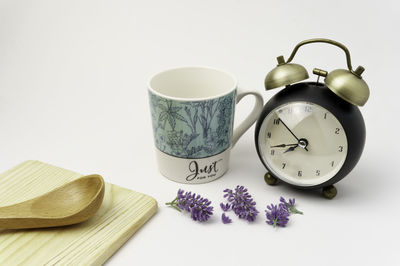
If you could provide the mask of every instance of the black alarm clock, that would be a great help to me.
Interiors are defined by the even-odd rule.
[[[274,185],[279,180],[297,188],[306,189],[322,189],[324,197],[331,199],[336,196],[337,190],[333,185],[347,175],[355,166],[359,160],[364,147],[366,132],[364,121],[358,106],[363,106],[369,98],[369,88],[361,76],[364,68],[360,66],[355,70],[352,69],[349,51],[344,45],[335,41],[326,39],[312,39],[301,42],[296,46],[286,63],[283,56],[278,57],[278,66],[266,75],[265,84],[267,90],[283,86],[286,87],[267,102],[256,125],[255,134],[255,141],[257,152],[262,162],[268,171],[265,176],[265,181],[270,185]],[[313,73],[318,76],[317,82],[301,82],[309,77],[305,68],[301,65],[290,63],[299,48],[303,45],[316,42],[328,43],[342,48],[346,54],[348,70],[342,69],[335,70],[329,73],[320,69],[314,69]],[[324,83],[318,81],[321,76],[325,77]]]

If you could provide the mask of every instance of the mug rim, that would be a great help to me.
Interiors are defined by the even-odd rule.
[[[237,89],[238,85],[237,79],[234,75],[227,71],[223,70],[219,68],[212,67],[199,65],[188,65],[184,66],[181,66],[168,68],[162,71],[160,71],[154,74],[148,79],[147,83],[147,87],[150,92],[160,97],[171,100],[178,101],[202,101],[214,99],[222,97],[228,95]],[[232,80],[234,84],[232,88],[229,91],[215,95],[207,97],[184,98],[182,97],[175,97],[163,94],[155,90],[151,85],[151,81],[157,76],[164,73],[175,70],[190,69],[188,68],[193,68],[211,70],[217,71],[222,73],[230,77]]]

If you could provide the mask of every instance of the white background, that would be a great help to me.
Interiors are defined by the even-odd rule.
[[[108,261],[108,265],[349,265],[399,265],[400,146],[398,101],[399,93],[399,5],[394,1],[247,1],[241,0],[215,1],[127,1],[41,1],[0,0],[0,172],[28,159],[36,159],[85,174],[99,173],[109,182],[151,195],[159,202],[159,212],[142,228]],[[371,90],[370,100],[361,109],[367,126],[367,142],[360,162],[347,178],[337,184],[338,196],[330,202],[321,197],[319,192],[300,192],[284,185],[269,187],[263,181],[264,169],[256,153],[253,140],[254,127],[248,131],[233,149],[230,171],[219,180],[203,185],[181,185],[167,180],[158,173],[155,160],[146,86],[147,79],[154,73],[170,67],[186,65],[204,65],[222,68],[236,75],[241,85],[262,92],[266,101],[278,91],[265,92],[263,88],[264,77],[276,64],[276,57],[282,54],[287,58],[298,41],[316,37],[332,38],[343,43],[350,49],[354,66],[363,65],[366,69],[363,75]],[[238,184],[246,186],[255,198],[260,214],[253,225],[236,218],[230,226],[220,223],[221,210],[218,206],[225,188],[233,188]],[[213,200],[216,212],[209,223],[201,225],[163,204],[174,197],[178,188],[194,191]],[[315,67],[329,70],[346,67],[344,53],[330,45],[312,44],[301,49],[293,61],[305,65],[310,72]],[[265,224],[265,205],[278,201],[281,195],[295,198],[305,215],[293,216],[287,228],[275,229]],[[236,123],[244,118],[254,101],[248,97],[237,106]]]

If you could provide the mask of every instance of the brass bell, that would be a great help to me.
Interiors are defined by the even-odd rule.
[[[332,40],[319,38],[317,39],[312,39],[303,41],[296,45],[289,58],[285,63],[283,56],[278,56],[278,66],[276,67],[268,73],[265,79],[265,88],[268,90],[287,85],[307,79],[309,76],[305,68],[298,64],[290,63],[294,57],[297,51],[302,45],[319,42],[331,44],[340,48],[345,52],[347,61],[348,70],[342,69],[338,69],[333,71],[328,74],[326,73],[321,76],[326,76],[325,81],[326,86],[337,95],[346,101],[354,105],[363,106],[367,101],[369,97],[369,88],[365,81],[362,79],[361,75],[365,68],[359,66],[356,70],[352,70],[350,54],[347,48],[341,43]],[[320,75],[318,72],[314,74]]]
[[[278,66],[276,67],[268,73],[265,79],[265,86],[266,90],[268,90],[291,84],[297,82],[308,79],[309,77],[307,70],[301,65],[292,63],[284,63],[284,56],[277,57],[278,62]]]
[[[361,74],[365,69],[360,66],[353,72],[343,69],[338,69],[331,72],[326,76],[325,81],[326,86],[337,95],[346,101],[354,105],[363,106],[367,102],[370,93],[369,88],[365,81],[362,79]]]

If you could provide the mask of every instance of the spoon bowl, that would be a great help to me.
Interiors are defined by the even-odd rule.
[[[85,221],[94,215],[101,206],[104,196],[105,186],[103,178],[99,175],[90,175],[79,178],[38,197],[17,204],[0,207],[0,228],[5,229],[17,229],[34,228],[53,227],[69,225],[79,223]]]

